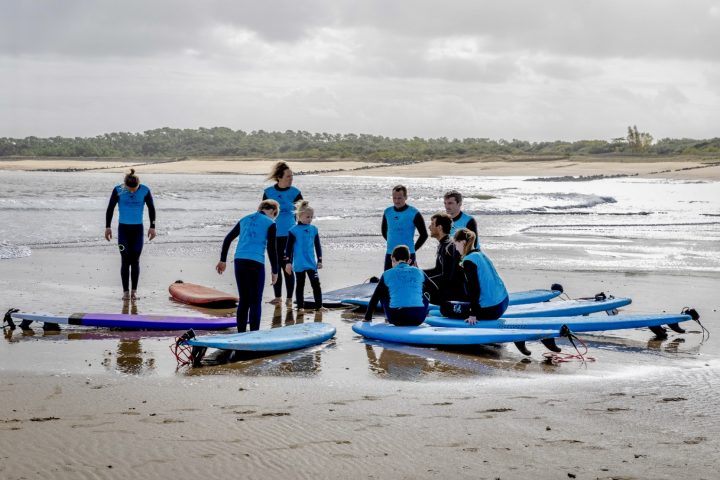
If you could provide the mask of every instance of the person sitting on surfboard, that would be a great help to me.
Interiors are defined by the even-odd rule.
[[[452,219],[452,225],[449,233],[452,238],[458,229],[466,228],[473,232],[476,236],[475,245],[476,249],[480,249],[479,236],[475,219],[461,210],[462,209],[463,197],[461,193],[455,190],[451,190],[444,194],[444,204],[446,212]]]
[[[115,206],[119,204],[118,245],[121,256],[121,279],[123,290],[123,300],[135,300],[137,296],[137,291],[140,269],[139,260],[143,247],[143,217],[145,205],[147,205],[150,223],[147,235],[149,240],[153,240],[156,236],[155,225],[156,213],[151,192],[148,187],[140,183],[134,169],[130,169],[130,173],[125,176],[123,184],[117,185],[113,190],[106,211],[106,226],[104,235],[106,240],[110,241],[112,237],[111,224]]]
[[[476,238],[474,233],[466,228],[456,231],[453,239],[456,249],[462,254],[462,264],[466,281],[466,289],[469,301],[469,309],[460,302],[447,302],[441,306],[441,314],[453,318],[464,318],[469,324],[474,324],[479,320],[492,320],[500,318],[509,305],[509,296],[504,283],[497,272],[491,260],[482,252],[474,246]]]
[[[381,230],[383,237],[387,242],[384,270],[391,269],[391,254],[394,248],[399,245],[407,245],[411,254],[409,264],[416,265],[416,251],[424,244],[428,237],[427,230],[422,216],[416,208],[406,203],[407,199],[407,188],[402,185],[396,185],[392,191],[393,206],[388,207],[384,212],[382,221]],[[414,243],[414,235],[416,229],[419,234],[418,239]]]
[[[285,264],[283,258],[288,238],[288,232],[291,227],[296,224],[295,203],[303,199],[300,190],[292,185],[293,181],[293,172],[285,161],[279,161],[273,167],[267,179],[276,181],[274,185],[265,188],[262,200],[271,199],[277,201],[280,206],[280,210],[276,222],[276,237],[277,247],[276,252],[277,256],[276,261],[280,269],[284,269]],[[284,276],[286,287],[286,305],[291,305],[295,283],[293,275],[284,271],[273,286],[275,297],[270,303],[281,304],[282,285]]]
[[[386,319],[389,323],[399,326],[416,326],[422,324],[427,315],[429,304],[425,294],[435,287],[422,270],[414,266],[410,265],[411,255],[408,247],[404,245],[397,245],[391,255],[392,268],[383,273],[371,298],[363,321],[371,321],[376,305],[380,302],[383,307]]]
[[[305,275],[309,278],[313,293],[316,309],[322,309],[322,294],[318,270],[322,268],[322,251],[317,227],[311,224],[314,216],[314,209],[310,206],[308,201],[301,200],[296,205],[298,223],[289,229],[287,244],[284,255],[285,271],[291,275],[295,272],[296,283],[295,290],[296,302],[298,310],[304,310],[304,297]]]
[[[272,276],[271,284],[275,284],[278,278],[278,266],[275,241],[276,233],[275,219],[280,209],[279,203],[274,200],[262,200],[259,205],[257,212],[248,215],[240,219],[234,227],[226,236],[223,242],[220,260],[216,266],[216,271],[221,275],[226,269],[226,262],[229,248],[234,239],[239,237],[234,255],[234,270],[238,291],[239,300],[236,315],[238,332],[245,332],[249,321],[251,331],[259,330],[261,315],[261,309],[265,278],[265,249],[270,260]]]
[[[461,258],[449,234],[452,224],[452,218],[447,213],[436,213],[431,217],[429,229],[431,237],[438,240],[435,265],[432,269],[424,269],[425,274],[436,284],[437,290],[429,299],[431,303],[438,305],[450,300],[466,300],[464,275],[460,263]]]

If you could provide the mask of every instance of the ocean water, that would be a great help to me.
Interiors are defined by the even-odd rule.
[[[442,194],[449,189],[457,189],[465,195],[464,210],[477,218],[483,248],[507,268],[527,269],[560,268],[574,270],[640,272],[682,271],[720,273],[720,189],[718,183],[659,179],[617,178],[589,181],[551,182],[519,177],[489,177],[395,178],[297,175],[295,183],[313,206],[325,249],[361,252],[385,248],[380,232],[381,213],[390,203],[391,187],[401,182],[409,188],[409,200],[427,219],[442,208]],[[106,205],[112,189],[122,175],[106,173],[0,172],[0,260],[31,255],[34,250],[65,247],[90,248],[106,245],[102,237]],[[145,175],[141,178],[152,190],[158,214],[156,254],[175,255],[189,250],[201,252],[216,251],[218,243],[239,218],[255,209],[267,184],[262,177],[247,175]]]

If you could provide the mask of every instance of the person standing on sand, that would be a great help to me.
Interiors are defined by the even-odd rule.
[[[276,252],[277,256],[276,261],[283,273],[273,285],[275,297],[270,303],[279,304],[282,300],[282,285],[284,276],[286,287],[286,304],[291,306],[294,287],[294,276],[284,271],[284,265],[283,257],[287,243],[289,229],[296,224],[295,209],[295,203],[303,199],[302,195],[299,189],[293,186],[293,172],[285,161],[279,161],[273,167],[267,179],[276,181],[274,185],[265,188],[262,200],[273,199],[279,204],[280,209],[276,222],[277,227],[276,238]]]
[[[424,269],[425,274],[438,286],[437,292],[431,296],[430,302],[438,305],[451,300],[466,300],[464,276],[460,263],[461,258],[449,234],[453,222],[447,213],[435,213],[431,218],[429,230],[430,236],[438,241],[435,266],[430,269]]]
[[[410,253],[409,265],[416,265],[416,252],[424,244],[428,237],[427,230],[422,216],[418,210],[407,203],[407,188],[402,185],[396,185],[392,190],[392,196],[393,206],[389,207],[384,211],[381,228],[382,236],[387,242],[384,270],[390,269],[392,265],[391,254],[397,245],[406,245]],[[416,229],[419,235],[417,241],[413,242]]]
[[[134,169],[130,169],[130,173],[125,176],[123,184],[117,185],[112,191],[106,212],[106,226],[104,236],[107,241],[112,240],[112,230],[111,225],[115,207],[119,204],[118,245],[121,256],[121,279],[123,290],[123,300],[136,300],[140,269],[139,260],[143,247],[143,218],[145,205],[147,205],[150,223],[147,235],[151,242],[156,236],[155,225],[156,213],[151,192],[148,187],[140,183]]]
[[[307,201],[303,200],[297,203],[297,219],[298,223],[289,229],[287,245],[284,256],[285,269],[288,274],[296,273],[296,302],[298,311],[304,310],[304,294],[305,276],[307,276],[311,284],[316,310],[322,309],[322,294],[318,270],[323,268],[322,259],[322,250],[317,226],[311,224],[314,214],[314,210]]]
[[[272,275],[271,284],[276,284],[278,277],[278,267],[275,238],[276,234],[276,225],[274,221],[278,214],[280,208],[277,202],[273,200],[262,200],[257,211],[242,218],[226,236],[223,242],[220,260],[216,266],[216,271],[221,275],[226,269],[226,263],[228,251],[233,240],[239,237],[236,248],[234,259],[234,270],[238,291],[239,300],[236,315],[238,332],[245,332],[249,322],[251,331],[259,330],[261,315],[261,309],[265,278],[265,252],[266,248],[270,262]]]
[[[476,237],[469,229],[463,228],[456,232],[453,239],[456,248],[462,255],[462,264],[466,280],[466,289],[469,301],[469,312],[464,308],[459,308],[455,312],[454,306],[460,307],[458,304],[447,303],[441,306],[441,313],[448,317],[465,319],[470,324],[474,324],[479,320],[494,320],[500,318],[509,305],[509,296],[504,283],[497,272],[491,260],[478,249],[474,248]]]
[[[461,193],[455,190],[451,190],[444,194],[444,204],[446,212],[452,219],[452,225],[449,233],[452,238],[456,231],[462,228],[466,228],[473,232],[476,237],[475,246],[476,250],[480,248],[479,236],[476,222],[474,218],[461,210],[463,201],[463,197]]]

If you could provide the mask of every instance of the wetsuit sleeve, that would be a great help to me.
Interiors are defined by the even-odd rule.
[[[318,233],[315,237],[314,242],[315,251],[318,262],[322,262],[322,248],[321,246],[319,234]]]
[[[298,201],[303,200],[302,194],[299,191],[298,194],[293,201],[293,203],[297,203]]]
[[[288,232],[287,241],[285,249],[283,253],[284,259],[287,262],[292,262],[294,249],[294,245],[296,240],[296,238],[293,232]]]
[[[119,201],[119,197],[116,189],[114,187],[108,204],[106,212],[106,228],[111,228],[112,219],[115,207]]]
[[[272,274],[277,274],[278,272],[277,250],[276,239],[276,231],[277,229],[275,224],[272,224],[269,228],[267,232],[267,252],[270,260],[271,270]]]
[[[386,217],[384,213],[383,215],[381,227],[381,232],[384,239],[387,240],[387,233],[388,227]]]
[[[468,297],[470,302],[471,315],[476,316],[479,314],[480,306],[479,302],[481,290],[478,277],[477,267],[472,261],[464,261],[463,266],[465,273]]]
[[[428,238],[427,228],[423,219],[422,215],[418,212],[415,217],[413,222],[419,234],[419,236],[415,244],[415,251],[419,250]]]
[[[264,191],[262,199],[263,201],[268,199],[266,191],[265,193]]]
[[[145,204],[147,205],[150,223],[150,228],[154,229],[155,227],[156,212],[152,195],[148,189],[148,193],[145,197]]]
[[[476,240],[475,245],[476,249],[479,245],[479,236],[478,232],[477,223],[475,219],[471,217],[466,226],[466,228],[467,228],[473,232],[476,236]]]
[[[240,221],[235,226],[226,236],[223,242],[221,251],[221,255],[220,259],[222,262],[226,262],[228,253],[230,246],[234,239],[238,237],[240,233]]]
[[[371,297],[364,317],[366,321],[371,321],[376,306],[381,299],[389,300],[389,291],[384,281],[384,277],[381,276],[380,281],[379,281],[373,294]]]
[[[430,298],[434,298],[439,292],[439,287],[431,278],[426,275],[424,279],[423,286],[423,292],[429,294]]]

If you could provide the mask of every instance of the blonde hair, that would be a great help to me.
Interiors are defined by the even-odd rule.
[[[314,209],[310,206],[309,201],[305,200],[299,200],[299,201],[295,203],[296,213],[296,218],[299,219],[300,215],[307,212],[314,214]]]
[[[456,241],[466,241],[463,251],[461,253],[464,258],[468,253],[474,249],[475,245],[476,237],[475,233],[465,227],[456,231],[453,240]]]
[[[280,208],[279,203],[276,201],[271,199],[267,199],[261,201],[258,207],[258,211],[261,211],[269,209],[274,211],[279,212]]]
[[[290,170],[289,165],[284,161],[277,161],[273,166],[271,171],[266,178],[266,180],[270,180],[279,181],[284,175],[285,171]]]

